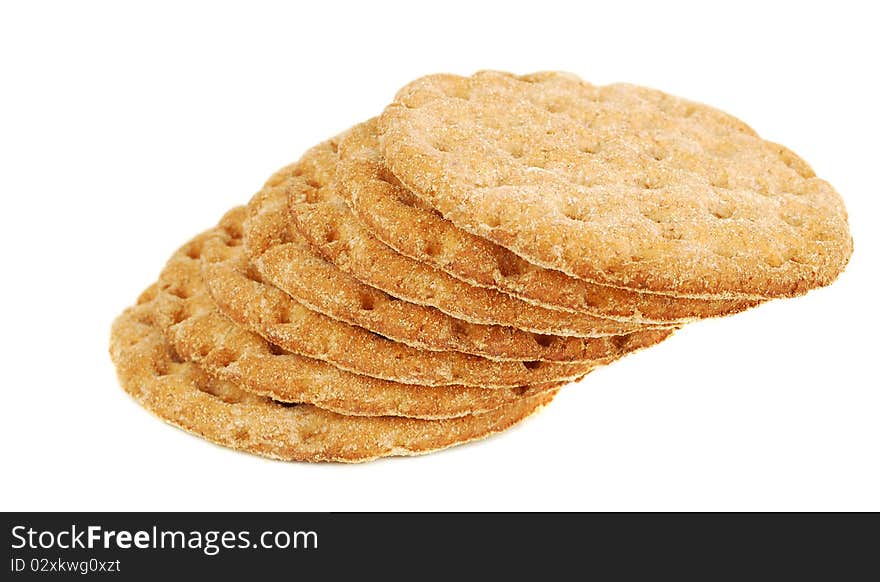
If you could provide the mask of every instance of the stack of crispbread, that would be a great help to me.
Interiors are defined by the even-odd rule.
[[[835,190],[787,148],[760,139],[747,125],[723,112],[653,90],[629,85],[593,86],[569,74],[480,72],[471,77],[432,75],[406,85],[381,115],[315,147],[271,177],[247,205],[230,210],[215,227],[195,237],[174,254],[159,277],[114,324],[110,349],[123,387],[146,408],[171,423],[214,442],[271,458],[312,461],[362,461],[382,456],[418,454],[481,438],[512,426],[551,401],[560,387],[636,350],[655,345],[688,321],[735,313],[772,298],[797,295],[834,281],[853,251],[844,205]]]

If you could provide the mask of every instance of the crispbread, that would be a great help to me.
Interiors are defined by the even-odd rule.
[[[639,337],[626,336],[608,345],[617,348],[598,359],[581,363],[558,363],[491,360],[458,352],[420,350],[331,318],[305,307],[280,290],[259,280],[258,274],[248,269],[247,258],[235,233],[240,232],[245,210],[242,206],[228,213],[204,241],[202,256],[206,261],[202,276],[215,302],[227,316],[285,350],[328,362],[344,370],[393,381],[431,386],[458,384],[491,388],[573,380],[582,376],[597,364],[606,363],[631,351],[657,342],[668,334]],[[200,277],[196,264],[189,275],[196,280]],[[195,263],[187,255],[181,255],[180,261]],[[194,281],[183,285],[199,285]]]
[[[731,314],[758,304],[753,300],[711,300],[680,298],[637,292],[595,284],[552,270],[533,265],[505,248],[460,229],[427,208],[394,177],[385,165],[380,152],[375,118],[348,131],[339,146],[340,163],[337,167],[337,190],[355,214],[377,239],[404,255],[442,270],[470,284],[497,289],[543,306],[617,319],[645,323],[682,323],[694,319]]]
[[[317,251],[340,268],[367,284],[407,301],[432,306],[454,317],[477,323],[511,326],[542,334],[593,337],[624,334],[647,329],[653,326],[622,322],[538,307],[495,290],[472,286],[434,268],[404,256],[375,239],[357,220],[336,192],[330,168],[335,168],[338,156],[333,142],[326,142],[309,150],[301,160],[302,174],[287,182],[291,216],[303,235]]]
[[[298,313],[295,306],[285,306],[288,323],[275,323],[278,314],[277,305],[285,300],[294,302],[278,291],[260,298],[261,304],[255,316],[265,318],[260,322],[250,321],[254,326],[271,328],[273,340],[258,348],[249,340],[236,336],[234,319],[228,318],[232,326],[223,326],[215,321],[202,321],[204,315],[225,315],[226,311],[212,298],[202,278],[201,255],[208,242],[218,234],[213,228],[193,240],[170,259],[159,277],[160,289],[157,312],[176,350],[199,363],[204,352],[211,353],[218,373],[233,361],[238,369],[243,366],[239,356],[252,356],[258,349],[265,355],[279,350],[324,362],[342,370],[351,371],[335,364],[339,361],[368,369],[386,377],[362,375],[387,380],[387,376],[414,376],[419,382],[401,382],[425,387],[466,386],[489,389],[520,388],[529,382],[517,382],[516,378],[549,379],[532,383],[541,384],[578,379],[598,365],[612,361],[611,357],[600,361],[574,364],[553,364],[542,362],[495,362],[471,356],[476,362],[441,357],[447,352],[418,352],[426,355],[409,354],[384,344],[393,342],[356,328],[342,330],[334,329],[334,320],[313,320],[309,314]],[[260,372],[267,370],[277,371],[282,363],[271,364],[275,359],[263,357],[256,360],[246,375],[228,378],[247,388],[263,382],[265,386],[261,391],[271,390],[272,377]],[[239,317],[249,295],[223,289],[222,296],[236,305],[226,305],[225,309]],[[253,281],[230,273],[217,276],[216,284],[234,286]],[[209,371],[216,371],[211,361],[203,363]],[[476,384],[476,377],[485,377],[487,384]],[[621,351],[634,349],[639,347],[626,345]],[[400,364],[393,359],[398,354],[403,360]],[[355,329],[368,337],[355,335]],[[239,328],[241,332],[254,330]]]
[[[509,389],[466,388],[461,386],[429,387],[385,381],[343,371],[325,362],[286,352],[238,325],[220,312],[199,278],[200,256],[206,239],[213,235],[211,231],[195,238],[179,250],[165,267],[155,293],[148,298],[156,321],[172,348],[185,359],[193,361],[220,380],[229,381],[250,392],[285,402],[308,403],[343,414],[372,416],[389,415],[432,419],[454,417],[492,409],[527,395],[546,390],[553,386],[520,387]]]
[[[597,283],[667,294],[706,297],[771,297],[795,295],[832,282],[845,265],[853,247],[843,201],[828,183],[816,177],[809,166],[786,148],[763,140],[740,120],[709,107],[645,88],[619,84],[597,88],[569,74],[541,73],[519,77],[506,73],[487,71],[468,77],[434,74],[406,85],[378,120],[383,154],[393,174],[408,188],[460,228],[489,239],[536,264]]]
[[[308,405],[287,405],[243,391],[232,383],[218,380],[200,369],[196,364],[185,361],[166,344],[159,329],[154,325],[149,297],[157,292],[154,287],[143,294],[144,303],[128,309],[115,321],[112,329],[110,350],[121,385],[139,404],[167,422],[217,444],[251,453],[282,460],[355,462],[371,460],[382,456],[419,454],[482,438],[510,427],[548,403],[556,391],[544,392],[482,414],[436,421],[394,417],[366,417],[346,416]]]
[[[314,253],[290,221],[287,206],[286,184],[296,172],[295,166],[289,166],[274,175],[248,205],[249,216],[244,229],[245,245],[252,263],[262,278],[308,307],[331,317],[365,328],[389,338],[421,349],[465,352],[493,359],[505,360],[574,362],[604,359],[620,352],[622,337],[583,338],[540,335],[508,327],[474,324],[450,317],[436,309],[398,300],[383,292],[363,284]],[[645,345],[666,336],[664,331],[633,332],[631,339],[637,344]],[[238,233],[238,223],[226,220],[222,225],[228,236],[234,239]]]

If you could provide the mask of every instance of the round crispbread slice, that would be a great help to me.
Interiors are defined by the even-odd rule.
[[[339,145],[340,162],[337,168],[337,190],[354,213],[375,237],[401,254],[432,266],[470,284],[499,290],[541,306],[638,323],[683,323],[692,320],[732,314],[757,305],[757,300],[713,300],[682,298],[643,293],[596,284],[532,264],[510,251],[487,240],[460,229],[440,216],[405,188],[387,168],[380,152],[376,121],[372,119],[349,130]]]
[[[155,319],[172,347],[187,360],[195,362],[219,379],[232,382],[248,391],[280,401],[308,403],[348,415],[390,415],[423,418],[446,418],[490,410],[519,398],[555,387],[546,385],[488,389],[456,385],[432,387],[399,383],[347,372],[323,361],[287,352],[227,318],[212,299],[200,276],[201,256],[206,241],[215,234],[213,230],[200,235],[181,248],[169,261],[160,276],[157,293],[151,300],[154,305]]]
[[[509,249],[532,263],[600,284],[680,296],[760,298],[796,295],[834,280],[846,264],[853,248],[842,198],[803,161],[785,147],[763,140],[742,121],[715,109],[646,88],[622,84],[597,87],[564,73],[539,73],[523,76],[485,70],[470,77],[443,74],[424,77],[405,86],[378,120],[383,155],[393,174],[409,189],[456,226]]]
[[[421,454],[485,437],[510,427],[550,402],[556,392],[552,390],[524,398],[482,414],[444,420],[424,420],[395,417],[363,417],[342,415],[310,405],[281,403],[243,391],[233,383],[219,380],[202,370],[197,364],[186,361],[166,343],[160,330],[154,323],[150,297],[158,291],[154,287],[142,296],[144,303],[128,309],[114,321],[111,334],[110,351],[122,387],[142,406],[168,423],[222,446],[280,460],[356,462],[366,461],[385,456]]]
[[[430,386],[461,385],[491,388],[519,386],[529,384],[569,381],[582,376],[597,365],[610,362],[631,351],[657,342],[668,334],[644,337],[625,336],[608,343],[611,349],[600,358],[586,362],[562,363],[507,361],[492,360],[459,352],[420,350],[310,310],[282,291],[263,282],[256,271],[249,266],[240,239],[235,237],[241,230],[245,209],[240,207],[227,214],[205,240],[202,254],[204,265],[201,275],[214,301],[228,317],[285,350],[305,356],[326,361],[344,370],[386,380]],[[193,268],[193,277],[199,277],[198,270]]]
[[[249,214],[244,231],[245,246],[252,264],[261,277],[310,309],[416,348],[437,351],[457,351],[500,360],[578,362],[602,360],[637,345],[647,345],[669,335],[666,331],[633,332],[627,336],[611,336],[587,338],[541,335],[509,327],[475,324],[454,318],[436,309],[399,300],[377,289],[367,286],[316,254],[291,222],[288,214],[286,185],[296,172],[294,165],[277,172],[262,190],[254,196],[248,206]],[[234,220],[221,223],[229,238],[238,235],[238,225]]]
[[[289,182],[288,193],[291,216],[302,234],[317,252],[341,269],[367,284],[409,302],[432,306],[453,317],[476,323],[510,326],[542,334],[584,337],[620,335],[664,326],[656,326],[622,322],[539,307],[498,291],[470,285],[439,270],[404,256],[377,240],[360,223],[337,193],[333,177],[338,157],[333,141],[318,145],[307,152],[300,161],[301,174]]]

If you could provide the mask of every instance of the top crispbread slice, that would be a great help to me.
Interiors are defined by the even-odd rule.
[[[540,73],[523,76],[487,71],[468,77],[432,74],[404,86],[378,120],[385,162],[404,185],[460,228],[489,239],[536,264],[596,283],[672,295],[702,297],[771,297],[795,295],[833,281],[846,264],[853,247],[841,197],[802,160],[784,147],[764,140],[738,119],[712,108],[631,84],[596,87],[566,73]]]
[[[376,124],[374,119],[350,129],[339,146],[340,161],[336,174],[338,192],[361,221],[381,241],[404,255],[442,270],[470,284],[498,289],[539,305],[593,315],[643,323],[671,323],[731,314],[758,304],[756,300],[708,300],[648,294],[596,284],[532,264],[504,248],[459,228],[427,208],[393,176],[386,166],[380,152]]]

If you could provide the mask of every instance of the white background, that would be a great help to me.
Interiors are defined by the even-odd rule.
[[[0,510],[880,510],[880,397],[877,378],[878,202],[878,111],[876,17],[844,1],[821,9],[798,3],[693,3],[558,3],[545,0],[528,3],[312,3],[189,3],[3,2],[0,13],[0,191],[2,195],[2,468]],[[484,67],[524,72],[545,69],[570,70],[595,83],[629,80],[716,105],[743,118],[764,136],[793,148],[842,193],[849,209],[856,250],[847,270],[833,286],[732,317],[691,325],[664,344],[598,371],[518,429],[481,443],[423,457],[349,466],[285,464],[227,451],[170,428],[143,411],[118,388],[107,350],[110,322],[156,275],[172,250],[232,206],[245,202],[269,174],[317,142],[379,112],[400,86],[420,75],[443,71],[467,74]]]

